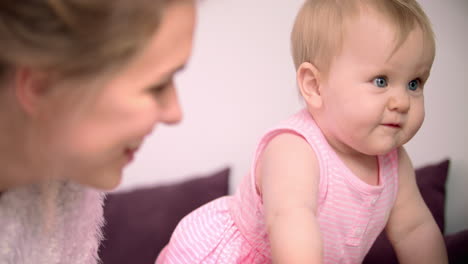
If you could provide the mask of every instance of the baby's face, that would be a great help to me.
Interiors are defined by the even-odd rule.
[[[371,13],[362,15],[349,24],[340,54],[332,62],[327,76],[321,83],[321,92],[324,104],[321,127],[330,143],[334,148],[348,153],[355,152],[371,155],[385,154],[391,150],[402,145],[412,138],[421,126],[424,118],[424,104],[423,87],[428,78],[433,59],[432,49],[425,44],[423,34],[419,27],[410,32],[404,43],[395,52],[395,31],[379,16]]]

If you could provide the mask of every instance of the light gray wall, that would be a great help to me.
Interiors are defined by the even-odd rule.
[[[295,75],[289,52],[289,34],[294,17],[302,1],[298,0],[216,0],[212,1],[201,1],[193,57],[186,71],[178,79],[179,91],[186,118],[178,127],[158,127],[138,155],[136,160],[127,170],[121,190],[148,184],[161,184],[211,172],[224,166],[232,167],[232,190],[239,182],[240,178],[246,174],[256,142],[264,130],[299,109],[301,105],[295,86]],[[426,120],[419,134],[406,146],[417,167],[449,157],[452,161],[447,190],[447,229],[449,233],[468,227],[468,145],[465,138],[468,134],[468,71],[468,53],[465,48],[468,42],[468,0],[420,0],[433,23],[437,39],[438,50],[432,73],[425,92],[427,113]]]

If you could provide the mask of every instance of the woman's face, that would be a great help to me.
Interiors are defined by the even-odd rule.
[[[180,121],[182,116],[173,79],[175,75],[185,64],[191,52],[195,15],[195,7],[193,1],[174,1],[165,10],[159,29],[144,48],[125,66],[109,78],[86,84],[85,95],[75,96],[69,89],[83,89],[83,87],[59,87],[61,92],[50,105],[50,120],[42,140],[49,160],[44,162],[54,176],[68,178],[82,184],[102,189],[112,189],[120,183],[123,168],[133,159],[133,155],[158,123],[172,124]]]

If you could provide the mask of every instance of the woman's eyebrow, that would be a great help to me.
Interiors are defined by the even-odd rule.
[[[182,71],[186,68],[186,65],[184,64],[172,70],[165,72],[167,73],[162,74],[162,77],[156,82],[151,85],[148,86],[150,87],[155,87],[165,83],[172,79],[175,74]]]

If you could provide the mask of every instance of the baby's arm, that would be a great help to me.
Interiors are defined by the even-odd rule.
[[[391,214],[386,230],[396,252],[400,263],[448,263],[447,254],[441,233],[435,221],[423,200],[417,187],[414,170],[410,160],[405,150],[402,147],[399,151],[399,188],[397,200]]]
[[[271,140],[259,160],[257,168],[257,182],[262,194],[269,238],[271,246],[273,263],[277,264],[286,263],[290,264],[301,263],[322,263],[322,252],[321,237],[316,215],[316,206],[319,177],[319,166],[314,152],[308,143],[300,136],[288,132],[277,136]]]

